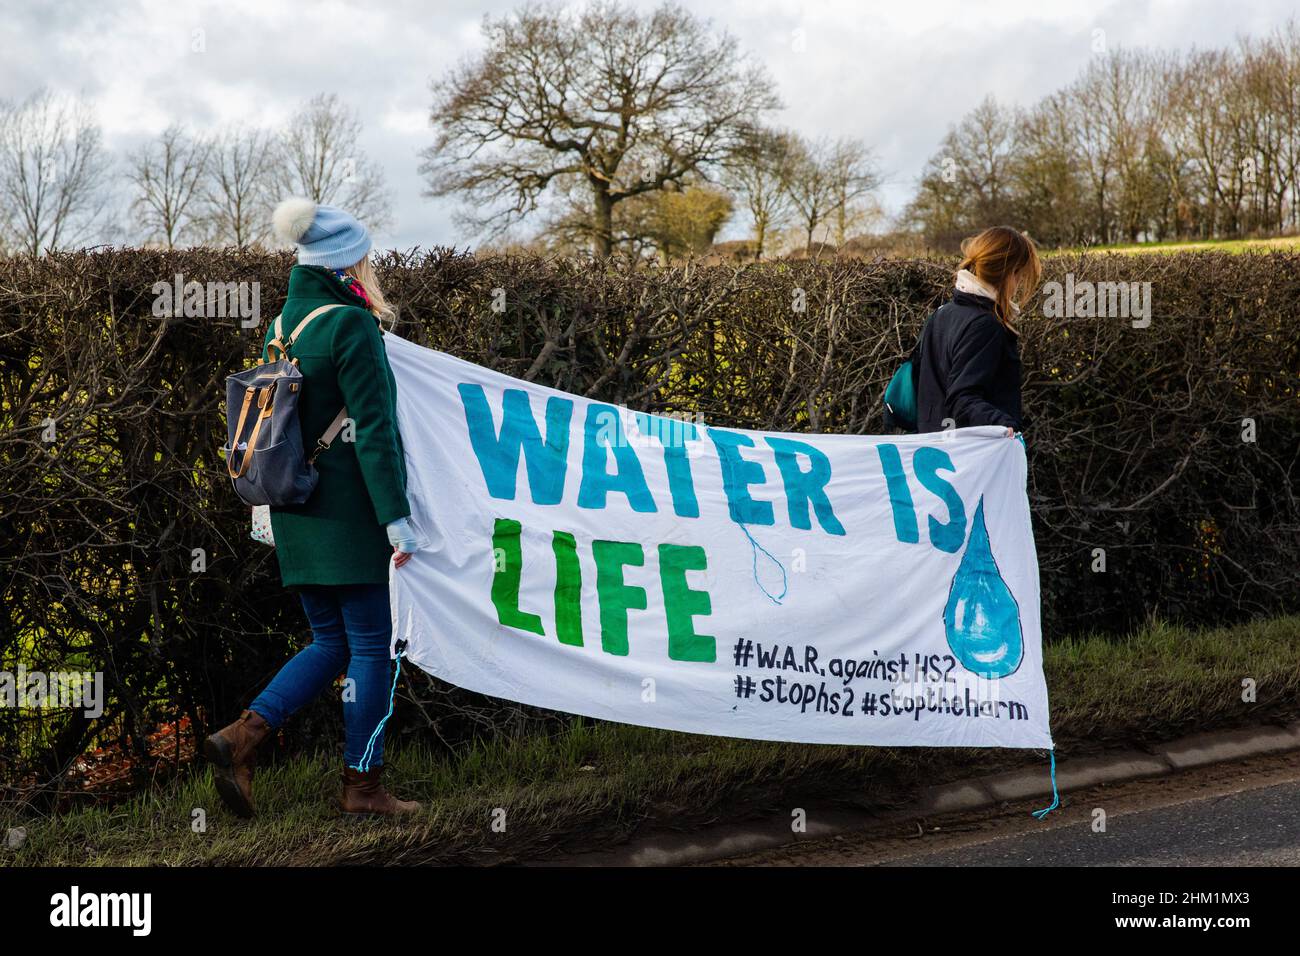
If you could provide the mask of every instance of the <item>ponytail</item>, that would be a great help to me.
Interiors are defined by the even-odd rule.
[[[965,240],[961,244],[962,260],[958,268],[968,270],[983,283],[995,291],[995,316],[1006,329],[1014,334],[1019,334],[1013,323],[1014,315],[1032,296],[1041,278],[1042,264],[1034,243],[1021,232],[1006,226],[995,226]],[[1017,281],[1014,298],[1011,291],[1013,279]]]

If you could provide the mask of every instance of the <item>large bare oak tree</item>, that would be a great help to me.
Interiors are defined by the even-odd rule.
[[[620,202],[717,169],[765,112],[779,105],[767,74],[740,52],[734,39],[676,5],[666,4],[645,14],[616,3],[599,0],[576,13],[530,5],[508,17],[483,20],[485,51],[435,83],[431,117],[438,139],[422,154],[431,196],[460,196],[470,209],[461,217],[475,228],[496,236],[520,221],[554,193],[568,193],[575,180],[588,192],[590,245],[596,256],[607,257],[616,245],[614,209]]]

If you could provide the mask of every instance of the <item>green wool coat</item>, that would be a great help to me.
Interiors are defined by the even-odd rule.
[[[282,581],[285,586],[385,583],[392,552],[384,525],[411,513],[405,492],[406,472],[396,413],[396,387],[377,320],[360,299],[327,269],[297,264],[291,272],[281,321],[285,339],[311,310],[334,301],[351,307],[331,310],[313,319],[289,351],[290,358],[297,359],[304,381],[298,407],[304,448],[309,452],[343,406],[355,424],[355,440],[346,442],[346,428],[316,460],[320,483],[303,505],[271,508],[271,522]],[[263,344],[263,359],[268,358],[266,343],[275,337],[273,320]]]

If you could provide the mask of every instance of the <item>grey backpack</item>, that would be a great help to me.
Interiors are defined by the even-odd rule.
[[[309,323],[318,316],[343,304],[333,303],[318,307],[305,317],[284,342],[280,315],[274,322],[275,336],[267,346],[268,360],[259,359],[256,367],[227,377],[226,394],[228,441],[224,448],[227,468],[237,495],[248,505],[286,506],[304,503],[313,492],[319,477],[314,465],[317,456],[328,448],[347,420],[347,407],[340,410],[308,456],[305,452],[298,413],[298,402],[304,382],[297,360],[289,358],[288,351]],[[281,353],[278,361],[273,357],[276,349]]]

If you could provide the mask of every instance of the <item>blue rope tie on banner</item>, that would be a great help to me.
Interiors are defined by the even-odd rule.
[[[1060,803],[1056,777],[1056,768],[1055,755],[1054,748],[1050,751],[1051,765],[1051,780],[1052,784],[1053,800],[1050,806],[1039,810],[1033,811],[1032,815],[1037,819],[1042,820],[1049,813],[1058,807]]]
[[[782,563],[758,542],[748,530],[744,523],[737,522],[751,543],[751,549],[753,557],[753,566],[752,571],[755,582],[767,597],[776,605],[780,605],[788,590],[788,580],[786,571]],[[765,555],[781,570],[783,583],[780,596],[774,596],[768,591],[759,578],[757,572],[757,561],[759,550]]]
[[[367,772],[370,768],[375,744],[387,721],[394,711],[396,685],[400,675],[400,662],[404,652],[404,647],[397,652],[396,660],[397,664],[394,673],[392,685],[390,692],[390,699],[388,711],[378,724],[371,736],[361,758],[358,766],[353,768],[362,772]],[[399,643],[405,645],[404,641]]]

